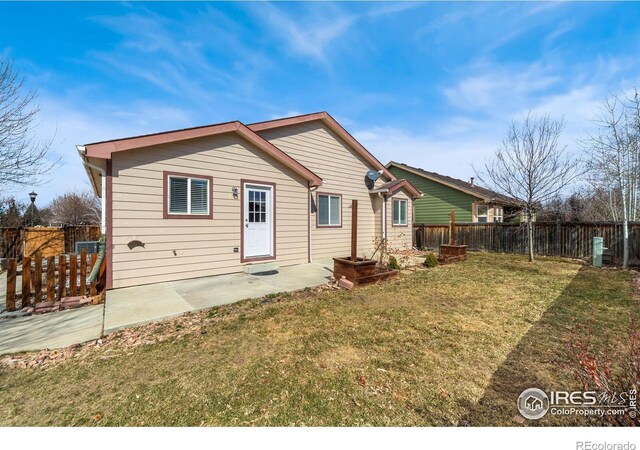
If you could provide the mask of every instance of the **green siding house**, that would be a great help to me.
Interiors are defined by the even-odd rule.
[[[393,175],[400,179],[405,179],[423,193],[422,197],[414,200],[414,223],[425,224],[449,224],[451,210],[455,211],[456,222],[502,222],[506,214],[510,217],[516,209],[513,205],[513,200],[497,193],[474,184],[472,178],[471,183],[392,161],[386,166]]]

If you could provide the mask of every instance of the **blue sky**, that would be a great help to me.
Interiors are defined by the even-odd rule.
[[[0,17],[7,18],[0,29],[0,52],[11,57],[39,95],[42,137],[55,136],[55,148],[62,156],[62,165],[47,186],[35,186],[41,206],[58,193],[88,187],[74,144],[238,119],[246,123],[326,109],[383,162],[392,159],[464,179],[474,174],[470,163],[479,164],[497,148],[509,122],[531,111],[565,118],[567,126],[563,141],[573,151],[577,151],[576,141],[593,127],[591,122],[599,104],[609,92],[630,88],[640,79],[640,3],[388,3],[384,2],[316,3],[69,3],[0,3]]]

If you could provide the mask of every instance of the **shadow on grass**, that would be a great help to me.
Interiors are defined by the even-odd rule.
[[[632,298],[630,273],[617,270],[595,269],[587,266],[581,268],[574,278],[561,294],[531,327],[492,376],[483,396],[477,403],[462,405],[468,412],[459,425],[484,426],[517,425],[513,418],[519,414],[516,405],[517,398],[524,389],[534,387],[547,391],[580,389],[567,366],[570,364],[568,346],[571,336],[585,336],[591,329],[593,345],[600,349],[608,342],[613,346],[625,340],[631,318],[637,306]],[[527,425],[588,425],[587,420],[575,416],[555,417],[549,414],[537,421],[527,421]]]

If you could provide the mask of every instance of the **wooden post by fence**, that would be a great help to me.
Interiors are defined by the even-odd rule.
[[[71,254],[70,257],[69,280],[70,296],[77,296],[77,254]]]
[[[35,258],[35,272],[33,278],[34,287],[35,303],[39,303],[42,302],[42,256],[39,252]]]
[[[355,262],[357,259],[357,227],[358,205],[358,200],[352,200],[352,213],[351,236],[351,261]]]
[[[449,244],[452,245],[457,245],[456,243],[456,239],[455,218],[455,212],[456,211],[452,210],[450,216],[450,223],[449,228],[450,226],[450,240]]]
[[[9,311],[15,311],[16,307],[16,301],[15,296],[17,272],[17,262],[15,259],[11,259],[8,261],[7,272],[7,281],[6,304],[6,309]]]
[[[84,296],[87,292],[86,291],[86,277],[87,269],[86,250],[81,250],[80,271],[80,295]]]
[[[66,255],[62,254],[59,257],[58,275],[59,285],[58,295],[58,299],[61,299],[67,296],[66,287]]]
[[[49,256],[47,259],[47,280],[46,284],[47,290],[47,302],[51,302],[55,301],[55,256]]]
[[[30,306],[31,288],[31,257],[24,257],[22,261],[22,284],[21,303],[21,307],[24,308]]]

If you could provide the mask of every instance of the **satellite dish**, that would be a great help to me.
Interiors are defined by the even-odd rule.
[[[373,170],[369,170],[366,175],[367,178],[373,181],[374,181],[378,180],[381,174],[377,171]]]

